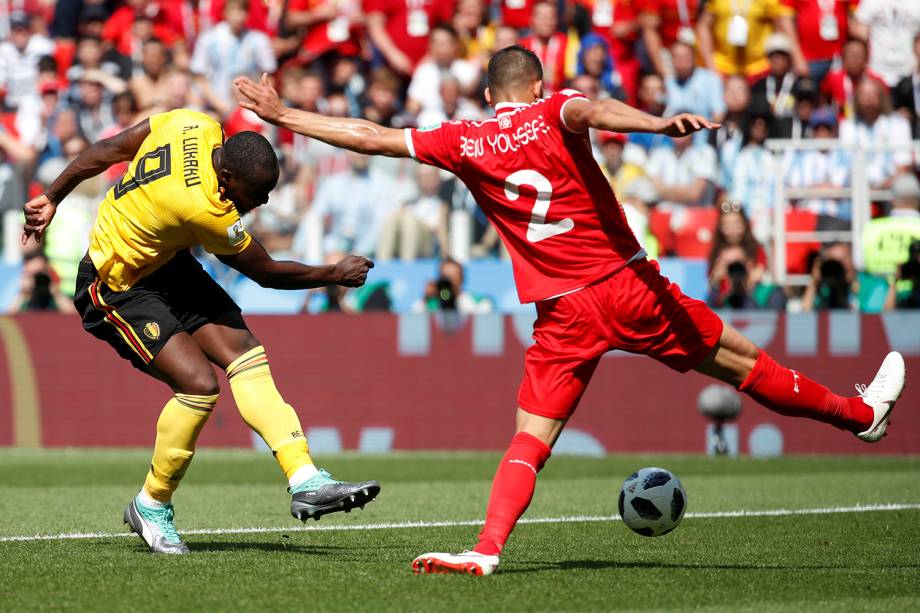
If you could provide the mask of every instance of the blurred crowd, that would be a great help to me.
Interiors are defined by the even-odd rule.
[[[920,137],[920,0],[157,0],[4,0],[0,10],[0,212],[18,210],[26,198],[38,194],[84,148],[154,113],[182,107],[200,110],[220,119],[228,136],[242,130],[259,130],[275,144],[284,171],[277,190],[246,225],[273,254],[309,260],[332,259],[347,251],[385,259],[441,258],[449,270],[468,258],[504,257],[500,242],[464,186],[438,170],[406,160],[368,159],[268,125],[238,106],[232,79],[269,73],[287,105],[331,115],[362,117],[393,127],[422,127],[453,119],[483,119],[492,115],[482,95],[487,62],[495,51],[515,43],[533,49],[544,64],[546,93],[569,86],[593,99],[618,98],[658,116],[692,111],[723,123],[721,130],[674,139],[653,135],[591,134],[596,158],[610,178],[639,239],[652,256],[703,258],[709,261],[710,303],[725,308],[857,308],[870,293],[888,308],[916,304],[920,261],[920,192],[917,157],[910,140]],[[50,308],[65,305],[100,195],[125,172],[120,165],[68,196],[41,250],[26,248],[21,309],[33,303],[31,288],[48,286],[40,303]],[[815,193],[790,200],[786,220],[789,229],[843,237],[852,224],[851,198],[855,145],[868,148],[858,165],[873,193],[873,219],[863,233],[864,252],[854,257],[851,241],[836,239],[792,244],[786,252],[789,271],[810,279],[797,291],[772,284],[768,259],[776,185]],[[482,301],[462,299],[459,285],[446,299],[444,274],[429,286],[420,308],[482,309]],[[843,146],[793,147],[776,157],[767,148],[767,139],[838,139]],[[330,291],[327,309],[343,302]],[[16,233],[5,228],[6,249]]]

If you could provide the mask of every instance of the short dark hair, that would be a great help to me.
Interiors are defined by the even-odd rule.
[[[513,45],[497,52],[491,59],[488,66],[488,84],[492,92],[512,90],[528,85],[534,81],[543,81],[543,69],[540,61],[534,52],[518,45]]]
[[[252,131],[243,131],[233,135],[225,141],[223,148],[223,166],[239,179],[248,183],[261,185],[271,181],[276,182],[280,171],[277,156],[269,141],[259,133]]]

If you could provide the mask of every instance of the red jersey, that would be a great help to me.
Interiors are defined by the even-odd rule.
[[[497,117],[483,122],[451,121],[429,129],[406,129],[406,142],[411,156],[417,160],[452,172],[465,183],[500,235],[511,254],[516,284],[521,303],[540,301],[580,289],[613,274],[643,253],[610,186],[593,157],[587,133],[574,133],[565,126],[562,114],[566,102],[585,97],[575,90],[564,90],[530,105],[503,103],[496,106]]]
[[[307,60],[312,59],[334,50],[340,55],[352,57],[359,55],[361,51],[361,37],[363,33],[363,27],[360,20],[362,7],[361,0],[347,0],[334,2],[337,8],[337,17],[315,23],[305,29],[303,36],[302,50]],[[289,0],[287,11],[307,11],[328,3],[334,0]]]
[[[529,27],[531,12],[536,0],[502,0],[501,5],[501,24],[510,27],[521,30],[525,29]]]
[[[385,29],[394,43],[416,66],[428,51],[428,40],[431,28],[439,23],[450,23],[454,12],[455,0],[364,0],[364,10],[366,14],[381,13],[386,17]]]
[[[795,18],[800,46],[806,61],[827,60],[840,55],[844,43],[848,35],[848,18],[855,10],[859,0],[781,0],[781,15]]]
[[[566,64],[568,57],[568,37],[565,33],[555,32],[545,45],[538,37],[532,35],[524,38],[519,42],[521,46],[534,52],[540,60],[544,70],[544,86],[551,91],[561,88],[567,79]]]
[[[676,42],[681,29],[692,30],[697,20],[700,6],[700,0],[636,0],[632,3],[639,14],[648,13],[656,15],[660,18],[660,25],[658,29],[662,40],[663,47],[667,49]]]

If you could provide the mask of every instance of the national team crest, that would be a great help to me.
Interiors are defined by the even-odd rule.
[[[508,129],[512,127],[512,123],[510,117],[504,116],[499,118],[499,127],[502,129]]]
[[[144,335],[150,339],[155,341],[159,339],[160,335],[160,329],[159,325],[155,322],[147,322],[144,327],[143,330]]]

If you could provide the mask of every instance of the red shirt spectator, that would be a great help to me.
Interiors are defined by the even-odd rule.
[[[510,27],[520,30],[524,29],[528,27],[532,10],[536,0],[501,0],[501,24]]]
[[[359,55],[361,50],[361,40],[364,30],[360,20],[361,14],[361,0],[290,0],[286,17],[286,26],[291,29],[303,28],[302,54],[301,61],[308,61],[333,50],[340,55],[352,57]]]
[[[409,75],[426,53],[428,46],[428,37],[432,27],[439,22],[449,22],[453,15],[456,0],[364,0],[364,8],[368,18],[368,29],[372,42],[384,56],[390,66],[400,74]]]
[[[622,86],[629,95],[631,101],[635,99],[640,65],[634,50],[637,37],[638,20],[635,5],[639,0],[577,0],[587,10],[590,17],[593,31],[604,38],[607,42],[614,60],[616,70],[622,78]]]
[[[666,69],[661,60],[662,51],[670,48],[680,37],[686,42],[691,42],[694,28],[700,7],[700,0],[634,0],[634,9],[639,15],[639,21],[642,26],[644,40],[652,65],[659,74],[665,75]]]
[[[139,15],[151,21],[153,28],[153,37],[160,39],[169,47],[182,40],[189,38],[191,33],[185,31],[186,22],[181,0],[165,0],[146,2],[131,0],[114,11],[105,24],[102,35],[104,39],[112,42],[118,52],[129,57],[135,57],[136,46],[144,41],[136,39],[134,24]]]
[[[544,74],[544,83],[549,93],[559,90],[570,75],[567,71],[568,49],[568,35],[557,31],[558,21],[558,15],[556,5],[549,2],[538,2],[534,6],[531,18],[531,35],[523,38],[520,45],[531,50],[539,57],[543,66]]]
[[[848,19],[858,6],[858,0],[781,0],[781,15],[795,18],[799,44],[805,59],[810,62],[833,59],[842,52],[843,46],[848,37]]]
[[[237,133],[245,131],[253,131],[264,135],[268,126],[253,111],[237,106],[234,110],[223,122],[223,128],[225,139]]]
[[[887,85],[882,77],[868,68],[868,48],[862,40],[853,39],[845,43],[842,54],[842,68],[828,73],[821,85],[821,92],[835,103],[842,118],[853,118],[854,102],[854,93],[862,79],[867,78],[877,81],[888,91]]]

